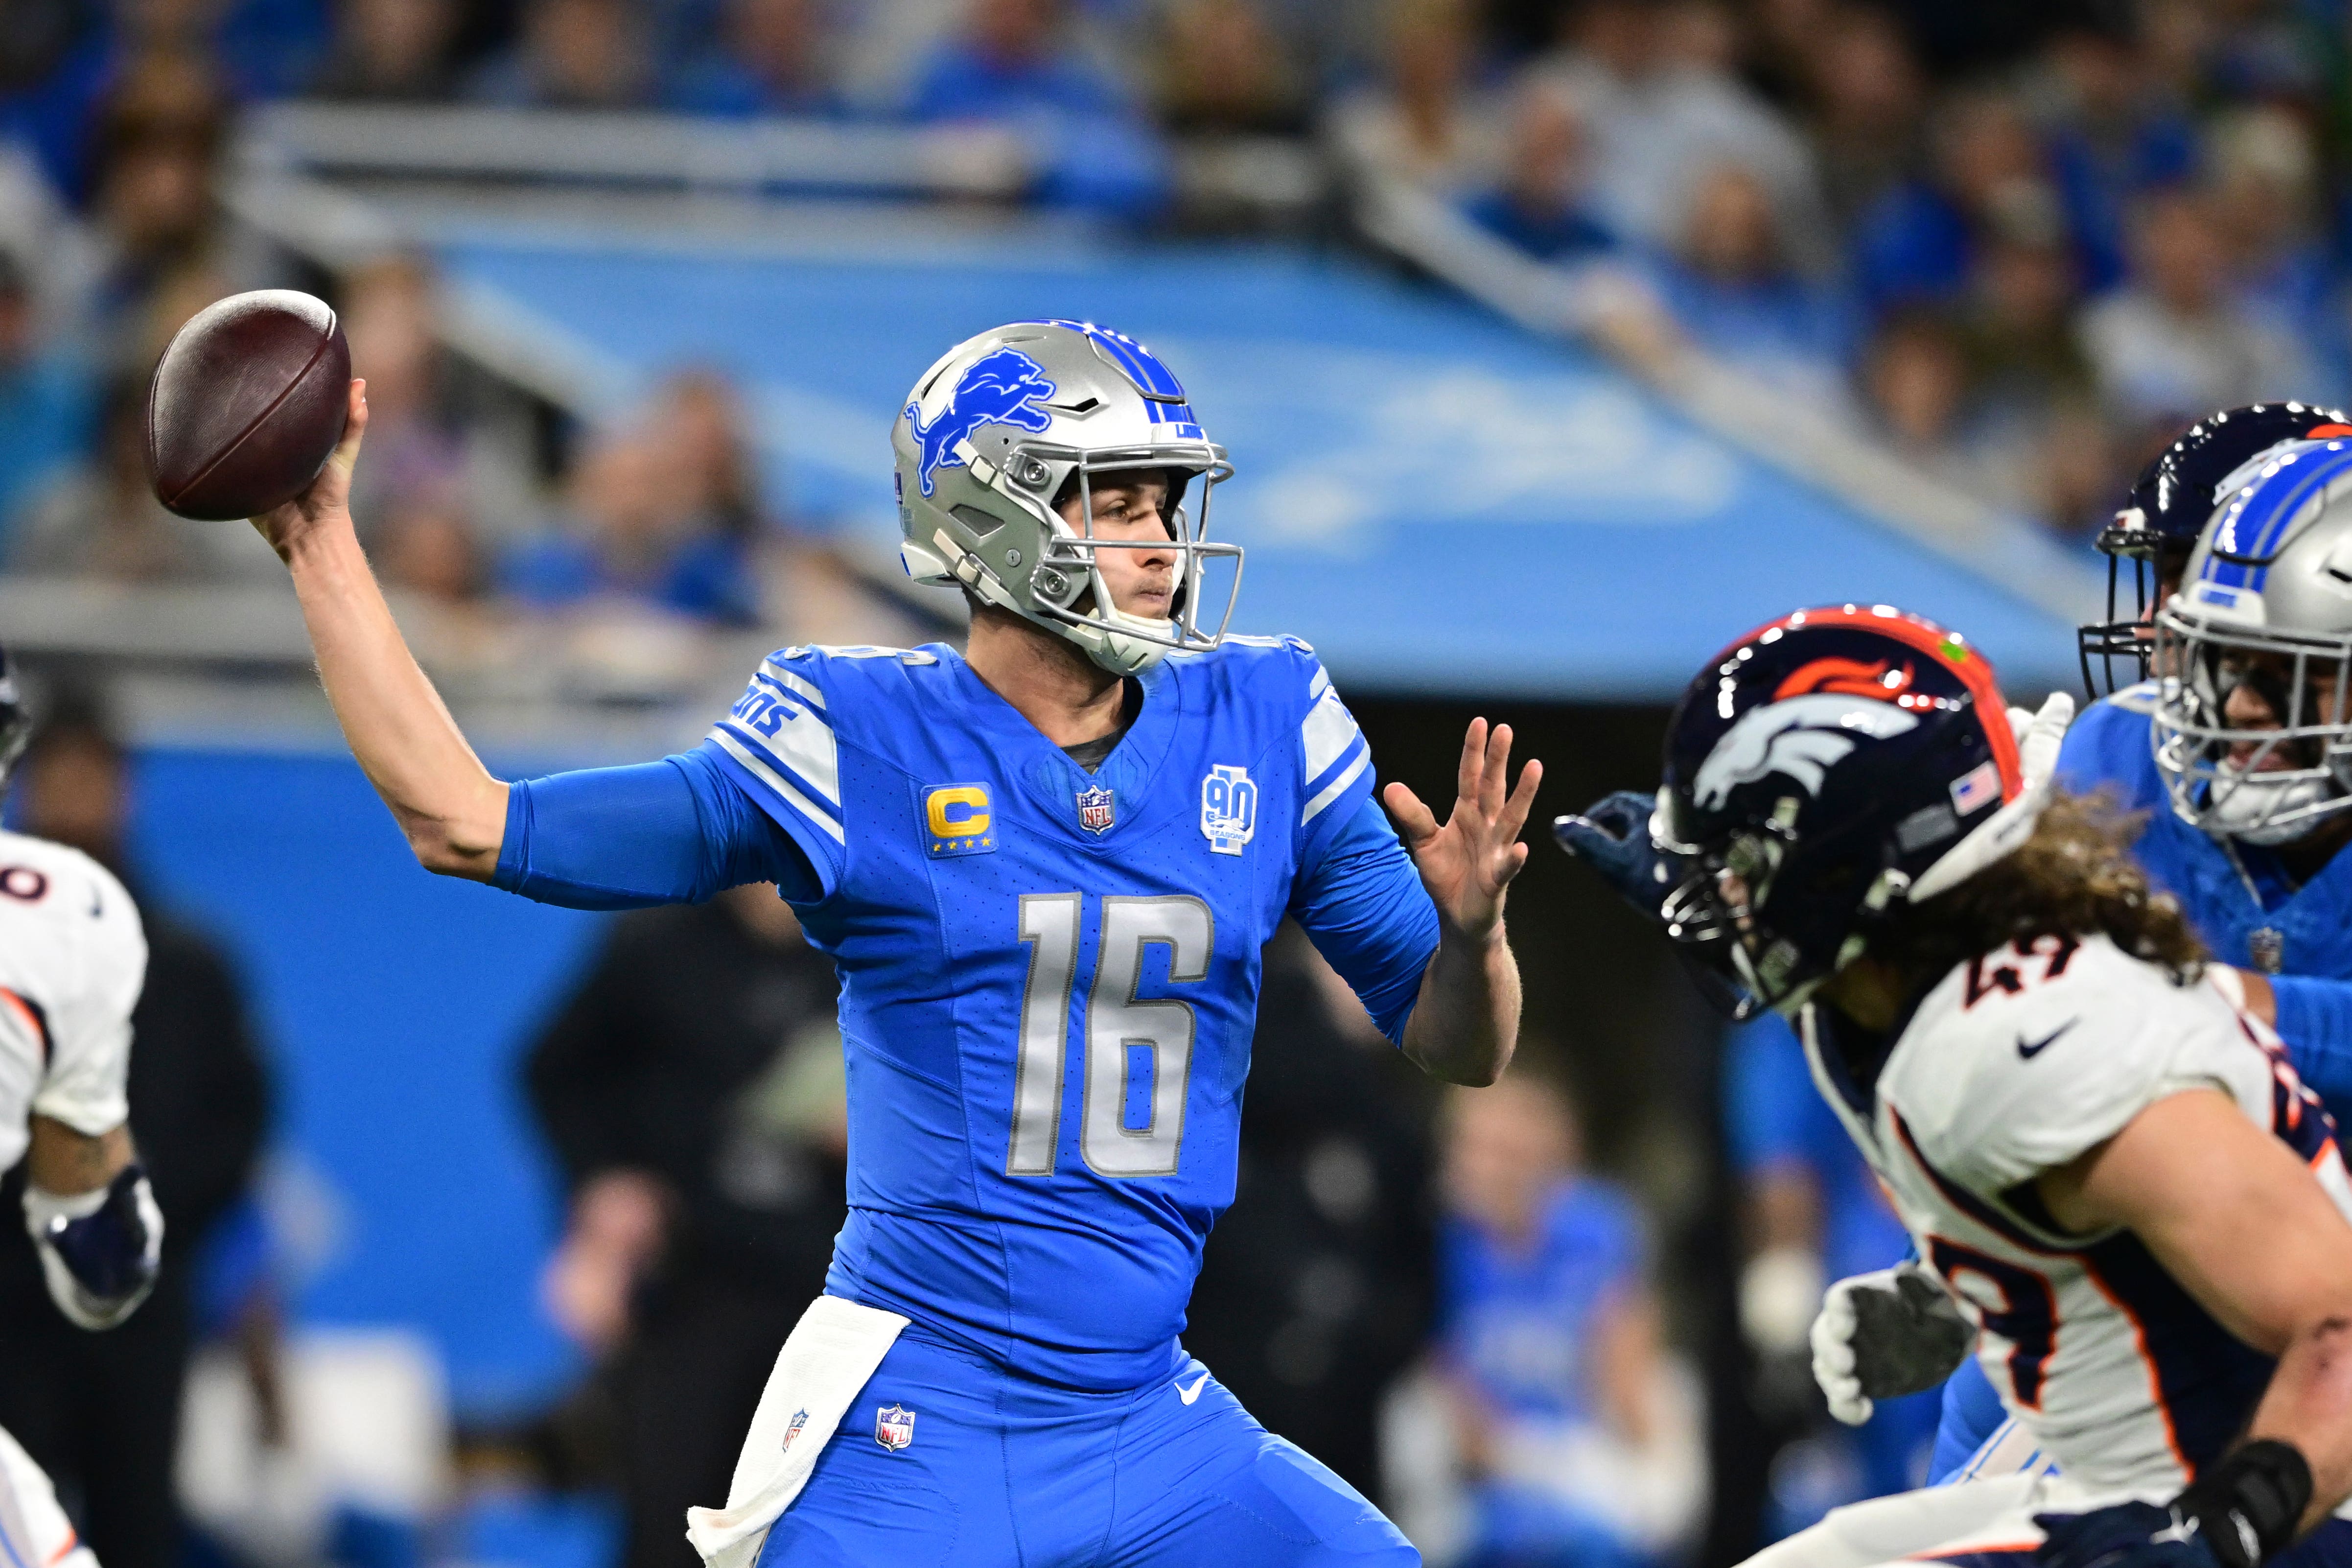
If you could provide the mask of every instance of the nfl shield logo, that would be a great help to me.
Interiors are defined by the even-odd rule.
[[[1106,788],[1096,787],[1076,793],[1076,799],[1081,826],[1090,833],[1100,834],[1109,829],[1114,824],[1114,805],[1113,792]]]
[[[903,1450],[911,1444],[916,1413],[898,1405],[893,1404],[878,1409],[876,1428],[876,1440],[880,1447],[892,1451]]]

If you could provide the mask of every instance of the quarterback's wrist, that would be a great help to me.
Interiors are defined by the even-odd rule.
[[[2315,1487],[2307,1460],[2290,1442],[2267,1438],[2247,1442],[2210,1468],[2176,1498],[2170,1507],[2177,1520],[2193,1521],[2223,1568],[2256,1568],[2294,1542]]]
[[[1458,911],[1449,909],[1442,902],[1437,902],[1440,944],[1458,952],[1483,955],[1506,945],[1503,911],[1498,900],[1492,910],[1478,918],[1464,919]]]
[[[347,508],[339,506],[310,516],[304,516],[273,535],[267,528],[262,532],[291,572],[314,579],[348,573],[355,564],[365,572],[364,552],[360,549],[355,523]]]

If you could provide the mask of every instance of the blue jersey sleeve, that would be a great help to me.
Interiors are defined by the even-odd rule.
[[[1371,801],[1375,780],[1368,743],[1323,668],[1303,644],[1292,643],[1308,663],[1307,707],[1299,729],[1301,764],[1299,866],[1314,867],[1338,839],[1352,835],[1360,805]]]
[[[1362,1002],[1385,1037],[1400,1045],[1438,938],[1437,913],[1409,857],[1379,805],[1366,794],[1324,839],[1322,852],[1294,885],[1289,912]]]
[[[574,772],[516,782],[509,786],[507,823],[493,885],[539,901],[578,909],[612,910],[705,900],[724,889],[750,882],[776,881],[788,898],[804,902],[816,892],[815,872],[793,840],[751,799],[711,756],[698,752],[639,765]]]
[[[1816,1163],[1818,1121],[1828,1114],[1812,1082],[1801,1043],[1789,1025],[1777,1016],[1765,1016],[1736,1029],[1727,1041],[1725,1095],[1727,1142],[1736,1165],[1744,1176],[1778,1165]]]
[[[814,900],[832,895],[845,873],[848,839],[842,803],[838,751],[824,688],[825,656],[812,649],[791,649],[771,655],[753,676],[744,694],[709,732],[701,750],[801,848],[816,879]]]
[[[2352,982],[2324,977],[2270,975],[2276,1008],[2276,1031],[2285,1045],[2290,1061],[2305,1084],[2332,1107],[2352,1108]]]
[[[1971,1460],[2009,1418],[2007,1409],[1974,1356],[1963,1362],[1943,1387],[1940,1412],[1928,1472],[1928,1485],[1939,1486],[1972,1479]]]

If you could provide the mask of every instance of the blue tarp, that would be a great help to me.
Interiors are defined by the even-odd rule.
[[[1852,599],[1901,605],[1965,631],[2022,686],[2066,678],[2072,630],[2051,615],[1690,424],[1593,356],[1537,341],[1467,302],[1385,276],[1351,258],[1262,247],[1011,254],[1000,249],[919,259],[716,256],[674,248],[480,236],[450,239],[442,255],[456,277],[639,379],[687,363],[719,366],[744,379],[780,437],[782,489],[800,510],[894,542],[887,425],[916,378],[952,342],[1000,321],[1043,316],[1093,318],[1142,338],[1173,364],[1239,472],[1218,494],[1211,526],[1249,549],[1237,631],[1296,633],[1317,645],[1344,683],[1364,689],[1616,700],[1671,695],[1707,655],[1747,627],[1801,605]]]
[[[137,756],[131,849],[146,898],[218,933],[244,976],[277,1081],[275,1182],[285,1261],[299,1266],[295,1310],[305,1322],[413,1325],[442,1352],[461,1415],[492,1419],[539,1407],[577,1372],[577,1360],[538,1303],[538,1278],[559,1226],[553,1168],[532,1126],[519,1076],[521,1053],[580,970],[606,918],[537,905],[486,887],[429,876],[418,868],[393,821],[351,758],[163,748]]]

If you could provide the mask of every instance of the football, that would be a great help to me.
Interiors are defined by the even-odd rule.
[[[297,290],[269,289],[241,293],[217,301],[189,319],[168,344],[152,374],[147,409],[147,448],[151,483],[160,503],[180,517],[226,521],[261,514],[296,496],[312,481],[345,431],[351,370],[349,347],[336,312],[322,300]]]

